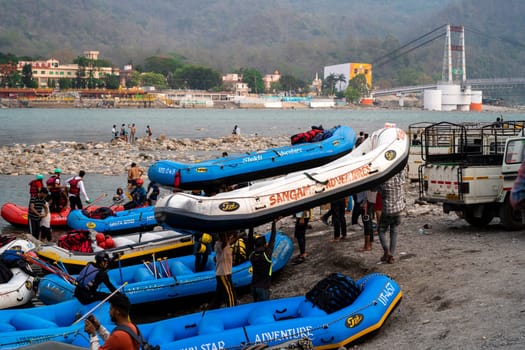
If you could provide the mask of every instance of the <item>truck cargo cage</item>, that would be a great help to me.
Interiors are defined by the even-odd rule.
[[[421,135],[422,158],[427,163],[457,164],[474,165],[494,165],[502,163],[506,140],[510,137],[523,135],[525,121],[506,121],[504,122],[486,122],[464,123],[438,122],[425,127]]]

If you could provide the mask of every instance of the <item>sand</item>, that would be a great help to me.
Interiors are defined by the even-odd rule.
[[[357,253],[356,249],[363,245],[362,229],[350,230],[348,240],[332,244],[333,229],[319,221],[320,208],[315,208],[312,229],[307,231],[307,251],[309,256],[304,263],[297,265],[289,264],[277,277],[272,286],[272,298],[302,294],[309,290],[316,282],[332,272],[341,272],[356,279],[371,273],[380,272],[389,275],[399,284],[404,295],[401,302],[378,332],[361,343],[350,347],[359,349],[524,349],[525,342],[525,231],[504,231],[496,220],[483,229],[475,229],[453,214],[443,214],[439,205],[421,205],[413,203],[417,196],[417,184],[407,184],[407,209],[400,224],[395,264],[379,263],[383,252],[376,236],[371,252]],[[279,228],[293,237],[293,219],[284,217],[278,224]],[[423,234],[419,234],[419,228],[426,224],[432,226]],[[251,302],[249,295],[242,295],[240,303]]]

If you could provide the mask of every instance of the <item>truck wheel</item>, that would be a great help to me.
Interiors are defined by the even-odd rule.
[[[510,203],[508,195],[500,210],[500,218],[502,226],[506,229],[511,230],[515,230],[524,229],[525,225],[522,221],[522,216],[521,211],[514,209]]]
[[[474,212],[472,210],[466,209],[463,212],[463,218],[471,225],[479,228],[483,227],[487,225],[491,222],[494,217],[493,213],[490,212],[484,208],[483,212],[481,217],[476,217],[474,216]]]

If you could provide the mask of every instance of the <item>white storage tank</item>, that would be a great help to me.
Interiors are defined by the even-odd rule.
[[[427,89],[425,90],[424,91],[424,110],[440,111],[442,110],[441,106],[442,106],[442,90]]]
[[[480,90],[472,90],[471,96],[470,111],[482,111],[482,91]]]

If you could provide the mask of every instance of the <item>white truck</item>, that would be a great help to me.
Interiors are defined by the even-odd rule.
[[[516,230],[525,228],[525,219],[522,212],[514,210],[510,204],[509,195],[521,164],[525,158],[525,121],[507,121],[502,123],[468,123],[458,124],[447,122],[434,123],[427,126],[421,132],[421,149],[423,164],[418,167],[419,181],[419,199],[431,203],[442,203],[445,213],[455,212],[473,226],[480,227],[487,225],[494,217],[499,217],[501,224],[507,229]]]

